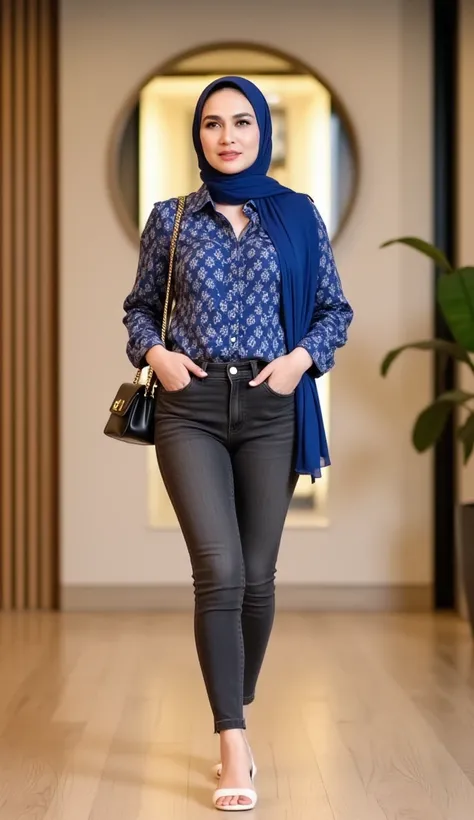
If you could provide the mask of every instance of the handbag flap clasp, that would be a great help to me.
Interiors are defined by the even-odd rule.
[[[123,383],[120,387],[110,407],[110,412],[123,417],[127,412],[131,404],[138,392],[143,392],[145,388],[144,384]]]

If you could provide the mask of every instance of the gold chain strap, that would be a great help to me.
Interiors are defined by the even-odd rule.
[[[187,197],[181,196],[178,200],[178,204],[170,246],[169,266],[165,299],[163,311],[163,316],[161,332],[161,341],[165,344],[168,325],[168,320],[169,306],[173,274],[174,260],[181,222]],[[154,374],[152,367],[148,366],[148,371],[145,391],[148,395],[153,380]],[[139,368],[134,379],[133,383],[137,385],[141,377],[141,369]]]

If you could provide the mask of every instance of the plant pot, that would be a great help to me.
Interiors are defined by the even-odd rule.
[[[461,530],[460,534],[461,538],[461,552],[463,583],[466,601],[472,633],[474,636],[474,503],[462,505],[460,519]]]

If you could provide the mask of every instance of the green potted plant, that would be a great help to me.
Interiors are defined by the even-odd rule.
[[[437,338],[405,344],[388,352],[381,365],[381,375],[386,376],[395,359],[406,349],[413,349],[436,352],[454,360],[474,374],[474,267],[455,268],[450,263],[443,252],[434,245],[415,237],[403,237],[383,242],[382,248],[398,243],[406,245],[430,258],[442,272],[437,281],[436,300],[452,336],[452,341]],[[456,434],[465,464],[470,460],[474,449],[474,394],[460,388],[439,394],[435,400],[421,411],[415,422],[412,433],[413,444],[417,451],[424,452],[435,444],[441,436],[451,413],[455,414]],[[461,553],[464,586],[471,628],[474,635],[474,503],[461,505],[460,514]]]

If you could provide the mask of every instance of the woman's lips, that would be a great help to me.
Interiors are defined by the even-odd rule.
[[[231,161],[237,159],[240,155],[239,153],[235,152],[225,152],[227,153],[223,153],[219,154],[220,158],[225,161]]]

